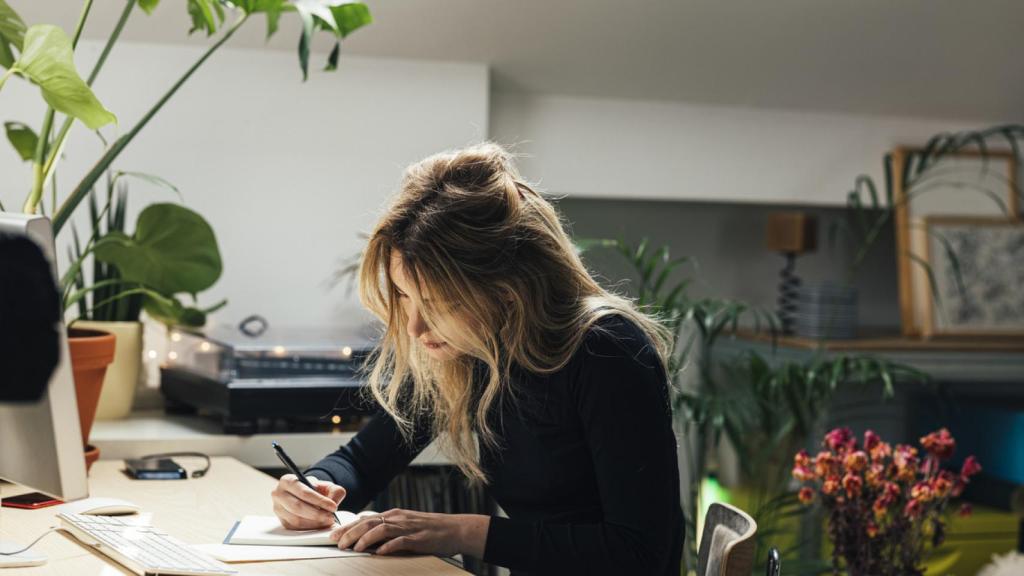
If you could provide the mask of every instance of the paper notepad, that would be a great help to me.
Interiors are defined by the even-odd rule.
[[[224,544],[278,546],[336,546],[336,543],[329,539],[329,535],[333,527],[314,530],[290,530],[283,527],[276,516],[260,516],[250,515],[244,517],[235,524],[224,540]],[[337,515],[342,525],[347,525],[363,517],[377,514],[377,512],[365,511],[356,514],[346,511],[338,511]]]

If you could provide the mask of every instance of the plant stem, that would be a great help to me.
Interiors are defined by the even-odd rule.
[[[48,106],[44,118],[33,159],[34,177],[32,188],[24,206],[24,213],[34,214],[41,200],[47,174],[44,169],[55,112],[53,106]],[[77,45],[94,0],[85,0],[71,42],[73,51]]]
[[[0,78],[0,89],[1,89],[9,77],[15,73],[17,69],[12,67],[12,68],[7,70]]]
[[[118,39],[132,11],[138,0],[127,0],[126,4],[116,25],[86,81],[87,85],[91,87]],[[74,117],[68,116],[64,121],[55,140],[55,145],[45,165],[44,172],[51,173],[54,165],[58,159],[61,147],[74,121]]]
[[[168,91],[143,117],[130,131],[116,140],[107,151],[88,172],[64,202],[54,216],[53,220],[54,234],[56,235],[67,221],[73,211],[109,166],[118,156],[121,152],[162,107],[206,60],[229,39],[240,26],[247,20],[249,15],[245,13],[225,32],[224,36],[209,48],[203,55]]]

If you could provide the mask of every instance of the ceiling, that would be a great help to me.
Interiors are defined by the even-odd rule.
[[[598,97],[674,100],[723,105],[999,121],[1024,121],[1024,0],[371,0],[367,0],[376,21],[347,40],[343,52],[367,56],[486,62],[491,66],[495,90]],[[164,0],[152,16],[136,13],[123,34],[126,40],[171,43],[205,43],[201,33],[187,38],[189,23],[182,0]],[[293,15],[284,16],[280,32],[267,44],[263,16],[248,24],[230,41],[230,46],[295,50],[299,26]],[[29,23],[50,22],[73,28],[81,0],[8,0]],[[87,38],[106,38],[123,4],[114,0],[98,0],[84,34]],[[331,43],[322,37],[316,47],[325,52]]]

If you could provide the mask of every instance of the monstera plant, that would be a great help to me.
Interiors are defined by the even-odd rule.
[[[32,162],[31,185],[22,209],[27,213],[36,213],[45,208],[43,200],[48,183],[55,233],[63,228],[75,210],[123,151],[191,76],[254,15],[262,14],[266,16],[268,38],[276,33],[282,14],[297,13],[301,24],[298,52],[303,79],[307,79],[312,35],[318,30],[334,36],[335,46],[328,58],[325,70],[336,70],[340,51],[340,40],[373,20],[364,3],[341,0],[188,0],[184,2],[192,22],[189,34],[199,31],[218,38],[202,55],[130,128],[121,130],[119,136],[111,141],[97,161],[62,201],[58,201],[54,174],[69,132],[76,118],[93,131],[118,121],[117,117],[104,107],[90,88],[103,67],[130,16],[139,9],[150,15],[158,8],[159,0],[125,0],[121,14],[87,79],[83,80],[74,67],[73,54],[95,0],[84,0],[75,29],[70,37],[59,27],[46,24],[27,26],[6,0],[0,0],[0,88],[13,77],[21,78],[37,86],[47,107],[38,133],[25,122],[5,122],[8,138],[22,158]],[[59,130],[53,130],[57,113],[64,115]],[[227,21],[233,11],[235,18],[229,25]]]

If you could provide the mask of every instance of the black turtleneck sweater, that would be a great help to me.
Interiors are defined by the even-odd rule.
[[[679,575],[685,525],[680,503],[677,443],[672,429],[666,377],[645,334],[627,317],[606,316],[596,323],[605,330],[591,329],[567,365],[554,374],[540,375],[514,370],[511,384],[515,389],[515,402],[503,402],[491,419],[500,435],[500,448],[492,450],[480,444],[481,464],[488,477],[490,494],[510,517],[491,517],[483,561],[512,569],[514,574],[614,574]],[[347,444],[309,468],[307,474],[342,485],[348,493],[340,508],[355,511],[362,509],[431,441],[429,426],[421,425],[411,444],[403,440],[393,420],[381,411]]]

